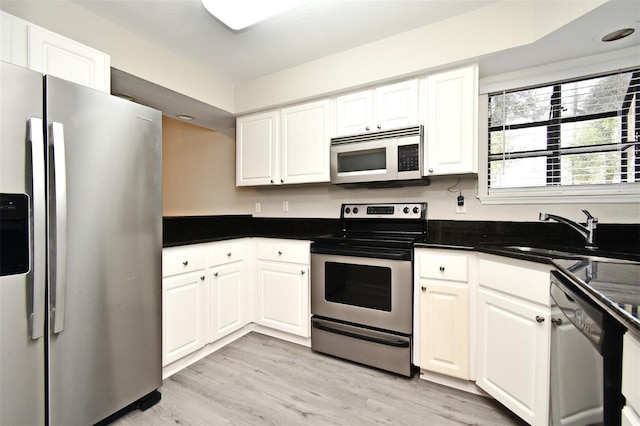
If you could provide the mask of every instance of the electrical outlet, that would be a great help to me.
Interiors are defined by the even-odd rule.
[[[460,194],[457,198],[456,213],[458,214],[462,214],[466,213],[466,208],[464,200],[464,197],[461,195]]]
[[[288,212],[289,210],[289,206],[288,201],[283,201],[282,206],[282,211],[284,212]]]
[[[255,204],[255,212],[261,212],[261,203],[257,202]]]

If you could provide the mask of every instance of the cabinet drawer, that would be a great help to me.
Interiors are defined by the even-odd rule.
[[[453,281],[468,282],[468,257],[465,255],[459,255],[437,254],[426,253],[419,256],[419,269],[420,277],[424,278]]]
[[[546,306],[550,306],[550,266],[537,263],[489,255],[481,255],[478,266],[479,274],[478,282],[480,286],[493,289],[505,293],[517,296],[523,299],[542,304]]]
[[[164,277],[197,270],[205,268],[205,248],[201,245],[196,245],[194,246],[187,246],[168,248],[163,249],[162,272],[162,276]]]
[[[307,241],[275,240],[273,241],[260,241],[257,246],[257,258],[260,260],[264,260],[285,262],[303,264],[310,264],[310,243]]]
[[[210,244],[207,254],[207,265],[212,266],[243,260],[245,257],[245,239],[240,240],[234,240],[214,243]]]

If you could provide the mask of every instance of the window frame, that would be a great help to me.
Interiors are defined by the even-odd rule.
[[[575,185],[570,186],[554,185],[548,185],[543,187],[509,188],[489,188],[489,166],[490,162],[489,153],[489,93],[479,94],[479,109],[478,113],[479,123],[479,148],[478,197],[483,204],[547,204],[570,203],[640,203],[640,182],[627,182],[615,184]],[[604,145],[595,149],[591,147],[563,148],[564,152],[588,149],[592,151],[601,150],[607,150],[608,145]],[[539,156],[549,149],[544,149],[516,155],[524,158],[528,157]],[[559,82],[537,82],[534,86],[550,86],[571,80],[566,78]],[[638,67],[636,66],[625,69],[612,70],[607,74],[632,71]],[[573,76],[572,80],[587,79],[595,75],[586,75],[584,76]],[[505,91],[521,89],[515,85],[510,88],[504,88]],[[629,144],[635,144],[632,140]],[[561,156],[558,154],[557,161]],[[597,73],[603,75],[608,73]],[[617,148],[620,144],[615,144]]]

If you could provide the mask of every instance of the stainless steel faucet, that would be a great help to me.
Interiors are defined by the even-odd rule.
[[[598,219],[594,217],[586,210],[581,210],[587,217],[586,227],[577,223],[565,218],[555,215],[541,212],[539,215],[539,220],[544,221],[554,220],[558,222],[566,224],[581,234],[585,239],[585,247],[592,249],[598,248],[595,245],[595,237],[594,232],[597,227]]]

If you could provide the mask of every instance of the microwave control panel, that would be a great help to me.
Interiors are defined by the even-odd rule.
[[[410,145],[404,145],[398,146],[398,172],[411,171],[419,170],[420,152],[418,144],[414,144]]]

